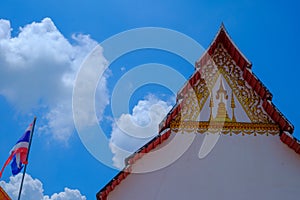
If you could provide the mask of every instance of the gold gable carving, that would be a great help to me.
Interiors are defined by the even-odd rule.
[[[243,73],[240,68],[235,62],[221,43],[219,43],[213,54],[206,64],[199,69],[201,76],[199,81],[187,91],[182,100],[181,109],[180,113],[177,116],[171,123],[171,128],[176,132],[185,130],[189,132],[188,130],[193,130],[196,132],[203,133],[207,131],[213,132],[215,131],[220,132],[221,128],[223,134],[232,133],[239,134],[237,133],[247,134],[256,133],[260,134],[264,133],[273,135],[279,133],[279,128],[267,114],[262,107],[262,100],[255,92],[250,85],[245,82],[242,75]],[[235,107],[235,102],[232,102],[233,96],[234,95],[251,121],[251,123],[239,122],[237,123],[233,112],[232,120],[227,119],[228,117],[221,123],[217,123],[212,121],[212,116],[209,122],[197,122],[197,119],[204,105],[212,94],[212,89],[215,85],[220,75],[222,75],[231,89],[232,91],[231,106],[233,110]],[[214,124],[214,130],[211,129],[212,122]],[[210,108],[213,103],[210,99]],[[224,110],[220,110],[224,113]]]
[[[224,122],[212,121],[206,122],[188,121],[184,121],[179,123],[174,123],[174,121],[171,125],[171,128],[173,132],[189,132],[200,133],[202,134],[207,132],[214,133],[231,134],[229,135],[236,134],[249,135],[253,134],[255,137],[257,133],[261,135],[264,134],[269,135],[267,134],[275,135],[279,133],[279,128],[277,124],[254,123],[238,122]]]
[[[273,121],[264,111],[262,107],[262,101],[258,95],[254,91],[244,80],[242,76],[242,72],[240,68],[239,68],[226,50],[220,42],[218,47],[215,51],[212,57],[217,67],[220,72],[226,80],[229,85],[237,98],[243,107],[251,121],[255,123],[273,123]]]

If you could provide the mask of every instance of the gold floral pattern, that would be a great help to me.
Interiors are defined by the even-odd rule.
[[[232,135],[233,134],[238,134],[242,133],[242,135],[252,135],[256,136],[256,134],[267,134],[275,135],[279,133],[279,126],[276,124],[255,123],[237,122],[222,122],[214,121],[206,122],[188,121],[184,121],[179,123],[177,122],[172,122],[170,128],[171,126],[172,131],[177,133],[178,132],[200,133],[202,134],[207,132],[214,133],[219,133]]]
[[[249,84],[247,84],[243,78],[241,69],[239,68],[226,50],[220,42],[219,45],[216,49],[212,57],[218,69],[232,89],[233,92],[244,109],[248,116],[251,121],[257,123],[261,122],[262,123],[273,123],[273,121],[266,113],[262,107],[262,101],[260,97],[254,91]]]
[[[243,78],[243,73],[240,67],[235,62],[221,43],[219,43],[213,54],[204,66],[197,68],[199,71],[201,76],[199,81],[189,89],[180,101],[181,101],[181,111],[171,123],[171,128],[176,132],[185,129],[193,130],[197,132],[213,131],[209,126],[199,126],[199,123],[206,123],[210,124],[213,122],[197,122],[197,119],[204,105],[212,94],[211,93],[212,89],[216,83],[220,75],[222,75],[226,81],[232,92],[243,108],[251,122],[251,123],[231,121],[223,122],[221,127],[214,126],[216,131],[222,128],[222,133],[238,133],[249,134],[254,132],[261,134],[261,133],[274,134],[279,132],[279,128],[267,114],[262,107],[262,100],[251,87]],[[186,124],[193,124],[192,128]]]

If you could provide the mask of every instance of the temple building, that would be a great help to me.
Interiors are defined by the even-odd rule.
[[[220,199],[251,200],[255,199],[290,200],[299,199],[300,167],[300,142],[293,137],[294,127],[272,102],[272,94],[252,71],[252,65],[233,42],[223,25],[222,25],[213,41],[203,55],[196,61],[194,73],[177,94],[176,103],[160,125],[158,135],[125,160],[126,167],[96,194],[98,200],[126,200],[141,199],[145,200],[186,199]]]

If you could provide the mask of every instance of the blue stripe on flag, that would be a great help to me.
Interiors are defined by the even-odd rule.
[[[16,175],[22,170],[23,166],[20,162],[19,164],[21,165],[19,166],[18,166],[16,158],[16,155],[14,155],[13,160],[11,163],[11,167],[12,173],[14,176]]]

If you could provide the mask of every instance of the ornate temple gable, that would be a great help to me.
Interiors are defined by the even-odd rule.
[[[218,47],[212,56],[214,66],[219,72],[226,80],[232,91],[231,91],[236,97],[247,114],[252,123],[274,123],[274,121],[270,118],[262,107],[263,101],[260,97],[251,87],[244,79],[241,69],[232,58],[222,44],[223,43],[219,43]],[[200,71],[207,67],[205,66]]]
[[[170,127],[177,129],[179,127],[183,128],[183,122],[189,122],[188,128],[192,131],[191,126],[194,128],[201,126],[201,121],[208,122],[208,119],[201,118],[200,112],[208,109],[205,106],[213,94],[212,88],[216,86],[216,83],[220,76],[230,89],[227,95],[233,95],[235,102],[242,107],[250,121],[255,127],[264,127],[258,132],[262,133],[264,132],[273,134],[286,131],[292,134],[294,127],[274,105],[271,101],[272,95],[259,79],[251,72],[251,64],[231,40],[223,25],[222,25],[217,35],[208,49],[200,59],[196,63],[196,70],[189,80],[178,93],[177,98],[177,103],[160,125],[160,130]],[[231,128],[228,128],[229,131],[235,131]],[[243,120],[235,122],[243,122],[247,122]],[[195,124],[190,124],[195,121]],[[254,129],[252,132],[256,132]],[[229,122],[228,118],[226,121]],[[230,127],[227,122],[228,127]]]
[[[212,132],[220,132],[225,134],[229,133],[255,134],[279,134],[279,127],[266,112],[263,107],[263,100],[244,79],[242,70],[236,63],[225,48],[220,42],[211,57],[204,66],[198,69],[200,75],[199,80],[195,82],[193,86],[181,93],[180,104],[181,109],[177,116],[171,123],[171,128],[176,132],[181,131],[196,132],[203,133],[207,131]],[[236,109],[239,113],[234,114]]]
[[[204,65],[206,65],[207,62],[211,57],[214,53],[219,43],[222,43],[225,49],[227,49],[229,54],[239,67],[243,70],[247,68],[251,69],[252,65],[251,63],[243,54],[237,47],[226,31],[225,26],[222,24],[219,30],[214,39],[207,50],[199,59],[196,63],[196,68],[198,68]]]

